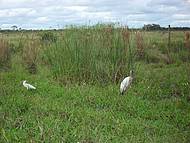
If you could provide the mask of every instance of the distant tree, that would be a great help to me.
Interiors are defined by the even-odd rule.
[[[162,29],[159,24],[148,24],[143,26],[143,30],[161,30]]]
[[[144,23],[143,30],[150,30],[151,26],[151,24],[147,24],[146,26]]]
[[[161,28],[159,24],[152,24],[152,29],[155,30],[160,30]]]
[[[12,25],[14,26],[11,26],[12,30],[15,30],[13,31],[17,30],[18,27],[16,25]]]

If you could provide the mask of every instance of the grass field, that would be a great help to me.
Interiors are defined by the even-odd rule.
[[[139,32],[116,28],[108,26],[104,27],[88,27],[72,28],[61,31],[47,32],[42,31],[34,32],[22,32],[2,33],[0,43],[0,133],[0,142],[73,142],[88,143],[122,142],[141,142],[156,143],[162,142],[166,143],[181,142],[187,143],[190,142],[190,56],[189,39],[185,38],[185,33],[181,31],[175,32],[171,32],[171,45],[169,48],[167,39],[168,33],[160,31],[149,32],[143,31]],[[128,75],[130,69],[135,70],[135,78],[130,89],[122,97],[119,93],[119,86],[122,79]],[[22,85],[22,80],[26,80],[33,85],[38,89],[28,91]]]

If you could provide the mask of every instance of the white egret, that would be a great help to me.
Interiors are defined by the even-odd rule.
[[[123,95],[126,90],[128,89],[132,82],[133,78],[133,71],[131,70],[130,72],[130,76],[123,78],[125,79],[121,82],[120,87],[120,93]]]
[[[36,89],[36,87],[35,87],[30,84],[26,83],[26,80],[23,81],[23,86],[27,88],[27,90],[32,89]]]

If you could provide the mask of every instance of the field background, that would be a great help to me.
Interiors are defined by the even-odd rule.
[[[89,143],[122,142],[167,142],[165,143],[182,142],[186,143],[190,142],[190,32],[186,31],[170,31],[170,41],[168,30],[162,31],[144,31],[130,30],[126,27],[116,27],[113,25],[98,25],[78,27],[72,26],[64,30],[46,31],[22,31],[0,32],[0,142],[74,142]],[[129,75],[129,70],[134,70],[135,76],[131,87],[124,96],[119,95],[119,89],[120,83],[125,76]],[[22,84],[22,80],[26,80],[33,85],[37,87],[37,90],[27,91]]]

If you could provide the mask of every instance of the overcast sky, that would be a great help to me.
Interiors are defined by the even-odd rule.
[[[156,23],[166,27],[169,23],[172,26],[190,26],[190,0],[0,0],[0,28],[9,28],[13,25],[24,28],[39,28],[39,29],[52,27],[55,28],[62,28],[66,25],[75,24],[94,24],[98,22],[119,22],[122,24],[126,24],[130,27],[141,27],[145,24],[150,23]]]

